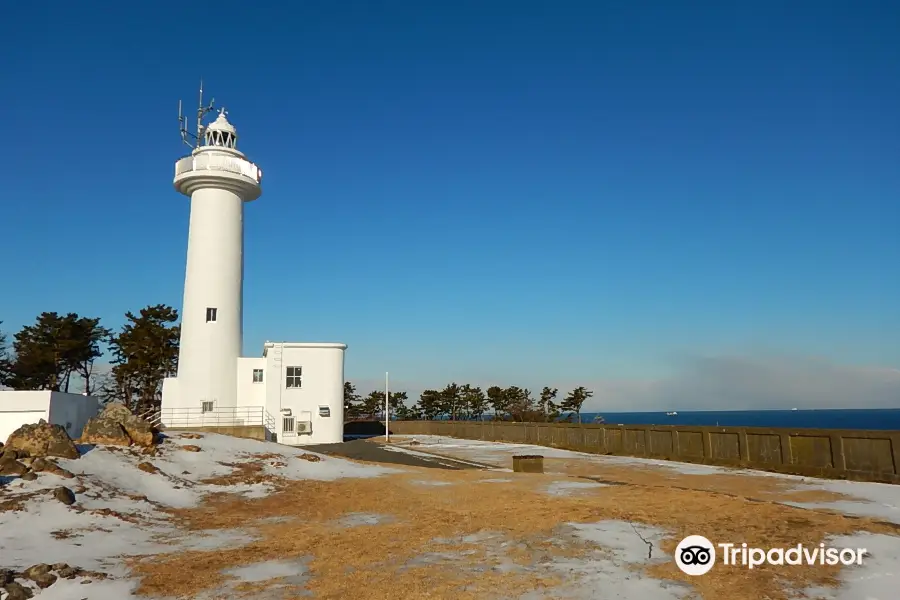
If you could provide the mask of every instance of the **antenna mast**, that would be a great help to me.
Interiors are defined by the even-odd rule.
[[[187,117],[183,114],[182,107],[182,101],[179,100],[178,118],[180,131],[183,142],[189,147],[193,149],[201,145],[205,128],[202,122],[205,115],[215,110],[214,107],[214,97],[210,102],[208,106],[203,106],[203,83],[201,78],[199,93],[199,100],[197,114],[196,134],[189,132],[187,125]]]

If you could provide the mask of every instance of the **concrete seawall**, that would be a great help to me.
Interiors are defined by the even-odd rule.
[[[598,454],[622,455],[747,468],[799,475],[900,484],[900,431],[848,430],[638,425],[619,426],[597,424],[480,422],[426,421],[399,421],[391,423],[391,433],[398,435],[439,435],[467,439],[539,445]]]

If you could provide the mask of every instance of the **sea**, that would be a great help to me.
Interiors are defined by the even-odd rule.
[[[584,423],[590,423],[598,416],[602,416],[606,424],[639,425],[666,425],[794,428],[831,429],[896,430],[900,430],[900,409],[831,409],[716,411],[677,411],[676,415],[663,412],[607,412],[583,413],[580,420]]]

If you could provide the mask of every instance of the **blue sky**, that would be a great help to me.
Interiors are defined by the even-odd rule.
[[[263,197],[246,208],[245,353],[258,354],[265,339],[348,342],[347,376],[377,382],[386,369],[411,390],[454,380],[538,387],[631,381],[636,387],[683,376],[684,356],[797,357],[892,374],[900,365],[900,102],[900,4],[888,2],[463,1],[459,2],[93,3],[90,10],[60,2],[6,7],[0,33],[4,179],[0,226],[8,256],[0,313],[4,330],[15,330],[45,310],[80,312],[119,326],[124,312],[155,302],[181,306],[189,202],[172,189],[173,162],[187,151],[177,133],[177,101],[194,108],[199,77],[239,130],[239,147],[265,171]]]

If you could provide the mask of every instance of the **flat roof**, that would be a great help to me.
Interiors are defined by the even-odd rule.
[[[268,349],[280,346],[284,348],[317,349],[335,349],[346,350],[347,345],[343,343],[329,342],[270,342],[268,341],[264,343],[263,356],[266,356]]]

